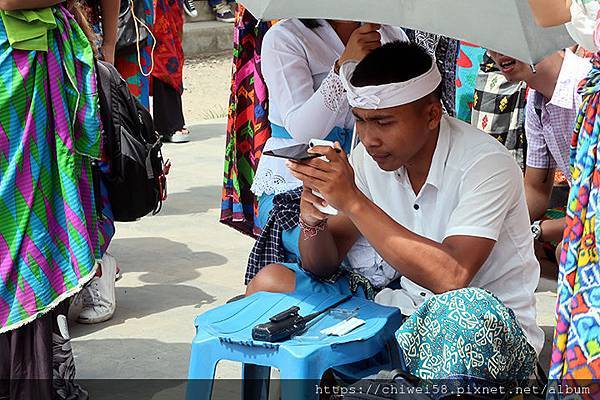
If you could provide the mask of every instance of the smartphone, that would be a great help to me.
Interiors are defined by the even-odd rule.
[[[322,155],[315,153],[309,153],[310,146],[305,144],[301,144],[292,146],[278,149],[276,149],[264,152],[264,155],[292,160],[297,161],[304,161],[319,157]]]

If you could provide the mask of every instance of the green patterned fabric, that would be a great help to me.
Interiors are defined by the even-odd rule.
[[[492,382],[509,382],[527,379],[534,370],[537,360],[536,352],[529,343],[513,312],[498,299],[487,291],[476,288],[468,288],[440,294],[431,298],[403,323],[397,333],[398,342],[403,352],[408,372],[423,379],[479,378]]]
[[[34,10],[0,11],[0,15],[2,19],[10,45],[15,49],[24,50],[48,51],[48,32],[56,27],[56,21],[51,8],[43,8],[45,9]]]

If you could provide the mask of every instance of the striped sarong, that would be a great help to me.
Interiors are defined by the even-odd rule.
[[[0,333],[15,329],[31,321],[74,294],[93,277],[101,243],[99,234],[90,161],[100,158],[101,143],[93,52],[88,40],[69,12],[62,5],[53,8],[58,27],[48,33],[49,49],[45,52],[15,50],[9,46],[4,26],[0,24]]]

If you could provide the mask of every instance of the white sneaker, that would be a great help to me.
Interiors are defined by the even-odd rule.
[[[101,265],[102,271],[102,276],[93,278],[80,294],[82,303],[82,308],[78,318],[77,322],[84,324],[94,324],[106,321],[112,318],[116,309],[115,288],[115,282],[117,266],[116,259],[107,253],[102,259]]]

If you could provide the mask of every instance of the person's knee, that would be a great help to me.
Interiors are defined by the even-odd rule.
[[[247,295],[262,291],[267,292],[286,293],[294,291],[295,287],[295,273],[281,264],[272,264],[263,268],[249,283],[247,287],[246,294]]]
[[[490,293],[483,289],[474,287],[469,287],[449,292],[430,298],[427,304],[427,313],[431,313],[435,314],[438,321],[445,323],[453,323],[457,318],[466,324],[463,328],[478,330],[481,324],[490,323],[489,319],[498,320],[499,314],[502,310],[503,317],[505,317],[504,312],[508,310],[499,299]]]

